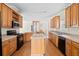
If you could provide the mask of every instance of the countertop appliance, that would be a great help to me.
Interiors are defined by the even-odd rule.
[[[2,38],[1,27],[1,12],[0,14],[0,56],[2,56]]]
[[[17,35],[17,50],[18,50],[22,47],[23,43],[23,34],[21,33],[17,33],[16,30],[8,30],[7,33],[7,35]]]
[[[67,39],[63,38],[65,37],[59,36],[58,45],[59,50],[65,55],[66,55],[65,52],[65,40]]]

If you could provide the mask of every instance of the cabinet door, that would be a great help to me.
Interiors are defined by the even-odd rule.
[[[60,16],[55,16],[55,28],[60,28]]]
[[[16,38],[15,36],[14,38],[10,39],[10,49],[9,54],[12,55],[16,50],[17,45]]]
[[[2,4],[2,15],[1,13],[2,21],[2,27],[8,28],[7,27],[7,6],[4,4]]]
[[[9,41],[6,41],[2,43],[2,55],[5,56],[9,56],[9,49],[10,45],[9,47]]]
[[[78,44],[74,42],[72,42],[72,50],[71,48],[72,52],[72,56],[79,56],[79,44]]]
[[[6,15],[8,16],[7,19],[8,17],[7,22],[7,27],[10,28],[12,27],[12,11],[8,6],[7,10],[8,14]]]
[[[65,18],[66,22],[65,20],[66,24],[65,22],[66,25],[66,29],[67,28],[71,26],[71,14],[70,10],[71,10],[70,6],[66,8],[65,11]]]
[[[75,3],[71,5],[71,25],[72,27],[77,26],[78,28],[78,8],[79,8],[77,3]]]
[[[22,16],[19,16],[19,22],[21,28],[23,24],[23,21]]]
[[[68,39],[66,39],[66,54],[67,56],[71,56],[71,48],[72,44],[71,43],[72,41]]]
[[[0,5],[0,12],[1,10],[1,3]]]

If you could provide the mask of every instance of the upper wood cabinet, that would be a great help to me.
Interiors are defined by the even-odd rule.
[[[50,22],[52,22],[50,24],[51,28],[60,28],[60,16],[56,16],[52,18]]]
[[[12,9],[10,7],[3,3],[0,3],[0,8],[1,16],[1,20],[2,24],[1,22],[2,25],[0,25],[4,28],[12,28],[12,21],[16,19],[16,22],[17,20],[20,25],[20,27],[22,27],[22,23],[23,19],[22,21],[22,16],[19,15],[21,14],[19,14]]]
[[[73,3],[73,4],[65,9],[65,15],[66,19],[65,17],[66,21],[66,28],[71,27],[79,27],[79,4],[77,3]]]
[[[66,26],[66,27],[70,27],[71,25],[71,15],[70,17],[71,13],[70,10],[70,6],[66,8],[65,11],[65,15],[66,19],[65,17],[66,21],[65,20],[66,24],[65,22]]]
[[[7,28],[7,24],[8,18],[7,14],[8,16],[7,7],[5,4],[2,4],[1,16],[2,17],[1,21],[2,19],[2,27],[3,27]]]
[[[77,26],[78,26],[78,21],[79,17],[78,19],[79,15],[79,4],[75,3],[71,5],[71,25],[72,27]]]
[[[1,3],[0,5],[0,13],[1,11]]]
[[[23,19],[21,15],[19,17],[19,22],[21,28],[23,24]]]
[[[12,9],[10,9],[9,6],[7,11],[8,13],[7,18],[8,16],[7,23],[7,27],[10,28],[12,27]]]

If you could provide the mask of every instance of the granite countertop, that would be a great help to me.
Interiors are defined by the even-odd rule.
[[[77,43],[79,43],[79,35],[72,34],[61,32],[56,32],[52,31],[51,33],[55,34],[55,35],[64,37],[65,38],[73,41]]]
[[[6,40],[8,40],[17,36],[18,35],[2,35],[2,42]]]

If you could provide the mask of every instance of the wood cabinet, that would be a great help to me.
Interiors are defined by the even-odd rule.
[[[2,55],[5,56],[9,56],[13,54],[16,50],[17,46],[16,37],[13,37],[13,38],[5,40],[6,41],[2,42]]]
[[[1,16],[2,18],[2,27],[8,28],[7,27],[7,18],[8,20],[7,16],[8,18],[7,14],[8,16],[7,10],[7,6],[4,4],[2,4]]]
[[[73,4],[66,8],[65,11],[65,18],[66,22],[65,25],[66,23],[66,28],[73,27],[79,27],[79,4],[77,3],[73,3]]]
[[[67,56],[71,56],[71,45],[72,47],[71,43],[72,41],[68,39],[66,39],[66,54]]]
[[[17,46],[16,37],[15,37],[11,39],[10,42],[10,48],[9,53],[10,55],[14,53],[16,50]]]
[[[3,42],[2,47],[2,55],[5,56],[9,56],[9,49],[10,49],[9,45],[9,41],[7,40]]]
[[[73,42],[72,40],[72,50],[71,48],[72,52],[71,51],[72,54],[70,55],[75,56],[79,56],[79,43]]]
[[[20,15],[8,6],[6,4],[2,3],[0,3],[0,7],[1,17],[2,27],[5,28],[12,28],[12,21],[15,20],[20,24],[20,27],[22,27],[22,21],[23,23],[22,16]],[[14,20],[14,18],[15,18],[15,19]]]
[[[66,55],[69,56],[79,56],[79,43],[77,43],[71,40],[67,39],[66,40]]]
[[[0,13],[1,11],[1,3],[0,5]]]
[[[49,33],[49,39],[57,48],[58,46],[58,36],[52,33]]]
[[[7,23],[7,27],[10,28],[12,27],[12,8],[11,10],[8,6],[7,13],[8,11],[7,18],[8,16]]]
[[[28,41],[31,41],[32,32],[28,32],[24,34],[24,43]]]
[[[54,16],[52,20],[51,18],[51,23],[50,24],[51,28],[60,28],[60,16],[55,16],[55,18]]]
[[[70,9],[71,11],[70,6],[66,8],[65,11],[65,18],[66,16],[65,20],[66,19],[65,23],[66,21],[65,25],[66,23],[66,28],[69,28],[71,25],[71,14]]]
[[[1,18],[2,23],[2,27],[7,28],[11,28],[12,24],[12,11],[7,5],[3,4],[1,4],[1,8],[2,6],[1,11],[1,16],[2,20]]]
[[[19,17],[19,22],[21,29],[23,24],[23,19],[21,15]]]
[[[75,3],[71,5],[71,25],[72,27],[77,26],[78,26],[78,21],[79,17],[78,19],[79,15],[78,17],[79,13],[79,4],[77,3]]]

